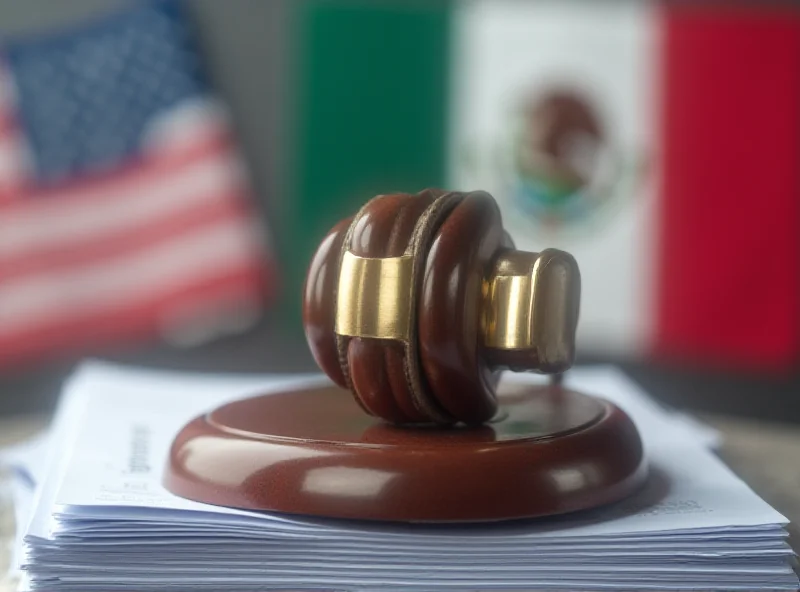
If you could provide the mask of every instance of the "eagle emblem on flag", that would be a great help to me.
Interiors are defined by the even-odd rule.
[[[543,226],[552,228],[586,219],[610,200],[619,179],[620,169],[619,155],[604,121],[596,105],[587,94],[568,88],[549,88],[528,98],[514,115],[509,179],[511,200],[514,206],[528,218]]]

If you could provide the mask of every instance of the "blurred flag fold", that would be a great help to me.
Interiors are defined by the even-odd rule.
[[[141,2],[76,29],[5,44],[0,65],[0,367],[123,341],[199,331],[213,323],[251,319],[271,295],[275,271],[269,244],[254,212],[250,185],[223,105],[216,100],[205,77],[191,29],[178,1]]]

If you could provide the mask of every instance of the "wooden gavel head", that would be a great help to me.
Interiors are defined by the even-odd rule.
[[[303,314],[306,337],[317,364],[335,383],[351,391],[365,412],[397,424],[478,424],[491,420],[497,409],[496,385],[501,369],[558,374],[573,365],[580,296],[580,274],[573,256],[551,248],[538,253],[518,251],[504,229],[496,202],[487,192],[451,192],[429,189],[416,194],[385,194],[368,201],[354,217],[343,220],[328,232],[311,260],[304,289]]]

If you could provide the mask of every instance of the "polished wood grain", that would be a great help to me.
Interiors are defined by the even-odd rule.
[[[336,296],[339,276],[339,260],[346,233],[353,218],[347,218],[334,226],[322,240],[311,260],[304,284],[302,309],[304,329],[310,351],[320,369],[338,385],[346,389],[348,384],[341,368],[334,329]]]
[[[284,392],[233,402],[189,423],[174,440],[164,478],[165,486],[175,494],[205,503],[286,513],[365,520],[429,522],[470,522],[533,518],[589,508],[619,500],[643,485],[647,474],[641,442],[628,416],[611,404],[566,390],[530,387],[502,393],[497,416],[485,425],[427,429],[395,426],[360,412],[345,389],[324,386],[313,389]]]
[[[497,376],[481,354],[479,330],[482,283],[493,261],[504,246],[506,235],[503,229],[500,212],[493,198],[484,192],[473,192],[466,196],[439,228],[426,257],[423,289],[418,304],[420,358],[428,381],[440,404],[452,415],[467,423],[476,424],[490,419],[496,410],[495,388]]]
[[[481,424],[496,412],[495,387],[501,369],[559,371],[572,362],[579,290],[562,289],[561,276],[570,276],[570,287],[579,286],[577,266],[563,274],[563,260],[575,261],[566,253],[545,255],[515,251],[494,198],[484,192],[459,193],[433,189],[414,194],[397,193],[378,196],[367,202],[348,224],[340,223],[323,240],[309,269],[304,298],[306,333],[312,351],[321,368],[340,386],[351,389],[360,406],[370,414],[394,423]],[[515,257],[530,264],[529,290],[538,281],[536,310],[528,310],[533,295],[521,294],[518,304],[525,313],[522,326],[510,328],[536,336],[535,344],[525,340],[525,349],[486,347],[486,318],[499,319],[502,308],[490,309],[499,314],[486,316],[487,289],[498,269],[508,270]],[[390,269],[390,261],[402,266],[404,277],[402,294],[380,291],[383,268]],[[340,262],[357,258],[361,269],[370,270],[372,292],[363,284],[365,276],[342,271]],[[389,309],[395,316],[379,326],[392,328],[379,333],[376,320]],[[335,319],[341,315],[344,331],[337,331]],[[387,271],[387,287],[396,277]],[[372,327],[361,335],[356,327]],[[539,274],[537,264],[547,258]],[[349,278],[350,284],[342,288],[341,282]]]
[[[412,423],[430,421],[432,415],[427,411],[435,405],[425,387],[415,392],[406,377],[406,364],[417,364],[416,360],[407,358],[407,353],[401,343],[383,340],[354,337],[346,340],[344,353],[354,392],[361,402],[372,414],[397,423]],[[441,195],[437,192],[427,191],[418,195],[400,194],[381,196],[370,201],[358,215],[352,226],[349,248],[354,255],[374,258],[399,257],[407,252],[413,232],[422,213]],[[416,332],[412,326],[411,338],[416,340]],[[415,291],[412,287],[412,298]]]

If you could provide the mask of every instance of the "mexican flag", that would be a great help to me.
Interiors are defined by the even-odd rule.
[[[580,350],[605,357],[658,357],[759,368],[789,367],[798,361],[800,309],[800,10],[792,6],[755,3],[560,2],[556,0],[466,0],[450,2],[306,2],[297,6],[299,79],[296,87],[292,193],[295,227],[293,253],[307,261],[319,235],[373,194],[435,186],[463,190],[486,189],[499,200],[507,228],[520,249],[562,248],[574,254],[582,270],[583,292],[579,338]]]

